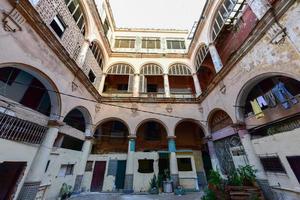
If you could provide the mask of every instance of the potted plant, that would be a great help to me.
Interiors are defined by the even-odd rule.
[[[155,174],[154,173],[152,180],[151,178],[149,192],[151,194],[158,194],[159,192],[158,186],[158,182]]]
[[[60,193],[59,195],[62,200],[66,199],[70,197],[72,193],[72,186],[68,185],[65,183],[63,183],[61,188]]]

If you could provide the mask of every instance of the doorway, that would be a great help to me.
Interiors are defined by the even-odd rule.
[[[94,168],[92,181],[91,186],[91,191],[94,192],[98,191],[98,192],[102,191],[104,179],[105,172],[106,166],[106,161],[96,161],[95,164]]]
[[[126,160],[118,160],[117,168],[117,172],[115,181],[115,185],[117,190],[124,189],[125,176],[126,170]]]
[[[26,167],[26,162],[4,162],[0,164],[0,200],[14,199],[13,198],[14,194],[22,177],[24,171]]]
[[[169,157],[169,153],[165,152],[167,153],[159,153],[159,164],[158,162],[159,170],[159,176],[163,177],[162,178],[162,180],[167,180],[165,179],[170,177],[170,168]]]

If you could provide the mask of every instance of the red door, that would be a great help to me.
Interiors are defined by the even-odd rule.
[[[94,168],[92,181],[91,186],[91,191],[93,192],[98,191],[102,191],[103,184],[105,172],[106,166],[106,161],[96,161],[95,164]]]

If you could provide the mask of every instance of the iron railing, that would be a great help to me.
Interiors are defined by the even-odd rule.
[[[38,144],[42,143],[42,142],[47,130],[47,127],[42,126],[38,124],[25,120],[12,116],[2,113],[0,113],[0,138],[16,141],[34,144]]]

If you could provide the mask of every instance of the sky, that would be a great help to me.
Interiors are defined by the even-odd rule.
[[[150,28],[173,29],[178,29],[191,30],[194,22],[199,20],[203,8],[205,4],[206,0],[110,0],[110,3],[115,21],[117,28]]]

